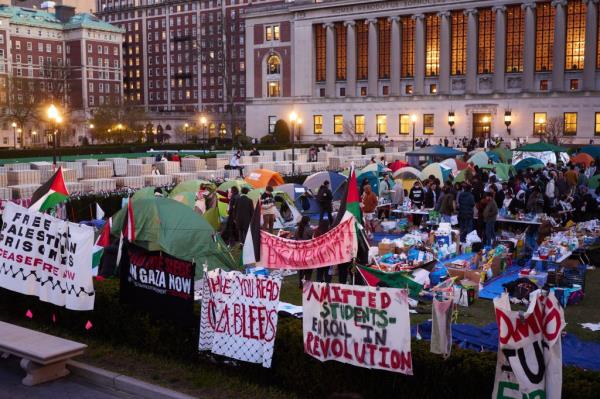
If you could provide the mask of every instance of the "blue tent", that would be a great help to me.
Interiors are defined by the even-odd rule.
[[[525,170],[530,168],[535,169],[543,168],[544,167],[544,163],[540,160],[536,158],[529,157],[520,161],[514,165],[515,169],[518,171]]]
[[[441,157],[446,158],[459,156],[464,154],[464,153],[453,148],[437,145],[435,145],[417,149],[406,153],[406,156],[418,156]]]
[[[589,145],[581,148],[580,151],[586,153],[590,155],[594,158],[600,158],[600,146],[596,145]]]
[[[502,162],[499,155],[496,153],[491,151],[487,151],[486,154],[494,163],[498,163]]]
[[[292,200],[299,211],[303,213],[318,213],[320,209],[318,203],[314,197],[310,194],[304,186],[299,184],[293,183],[290,183],[278,186],[277,187],[277,191],[282,191],[286,193]]]
[[[366,178],[374,193],[378,195],[379,191],[379,179],[378,175],[374,172],[366,172],[357,176],[357,182],[360,188],[361,186],[362,188],[362,183]]]
[[[322,185],[324,181],[330,181],[330,188],[333,194],[333,200],[340,200],[344,193],[344,187],[348,177],[336,172],[317,172],[307,177],[303,185],[315,195],[316,195],[320,186]]]

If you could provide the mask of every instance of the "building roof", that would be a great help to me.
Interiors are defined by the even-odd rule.
[[[5,17],[10,18],[12,24],[61,30],[79,29],[83,28],[100,30],[118,33],[123,33],[124,30],[103,21],[91,14],[87,13],[82,13],[74,15],[68,22],[62,23],[55,15],[44,10],[32,9],[25,8],[6,5],[0,5],[0,17]]]

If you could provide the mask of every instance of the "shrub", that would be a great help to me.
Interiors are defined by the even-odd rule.
[[[263,145],[271,145],[275,144],[275,141],[273,136],[271,135],[267,135],[260,138],[260,144]]]
[[[276,123],[274,129],[274,133],[275,141],[279,144],[288,144],[290,141],[290,130],[288,125],[286,121],[282,119],[278,119]]]

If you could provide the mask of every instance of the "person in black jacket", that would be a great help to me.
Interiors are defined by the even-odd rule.
[[[425,193],[419,181],[416,181],[410,191],[409,196],[412,203],[414,209],[419,210],[423,207],[424,199],[424,195]],[[420,225],[422,219],[422,215],[413,214],[413,223],[416,227]]]
[[[332,207],[333,195],[329,187],[329,181],[325,181],[320,187],[317,194],[317,200],[319,204],[320,208],[320,214],[319,221],[322,221],[324,214],[327,214],[328,220],[331,225],[333,220],[332,211]]]
[[[242,195],[237,199],[236,203],[234,219],[237,229],[238,229],[240,241],[243,243],[245,239],[253,214],[254,210],[254,205],[251,199],[247,195],[249,191],[248,187],[244,187],[241,191]]]
[[[437,198],[436,187],[435,182],[429,180],[425,188],[424,199],[423,204],[425,209],[430,209],[434,208]]]
[[[234,186],[230,189],[229,203],[228,206],[228,214],[229,216],[226,223],[225,230],[224,238],[230,245],[240,240],[240,237],[238,236],[239,232],[236,225],[235,219],[237,202],[240,197],[238,187]]]
[[[460,238],[461,242],[465,242],[466,237],[473,229],[473,224],[475,201],[473,194],[471,192],[471,187],[467,184],[463,184],[463,191],[459,193],[457,200],[458,216],[459,227],[460,233]]]

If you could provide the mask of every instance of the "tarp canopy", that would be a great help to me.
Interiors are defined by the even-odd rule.
[[[423,176],[421,172],[417,169],[416,168],[407,166],[402,168],[398,170],[393,173],[393,178],[396,179],[416,179],[423,180]]]
[[[589,167],[590,163],[595,160],[594,159],[590,154],[583,152],[581,152],[571,157],[571,162],[575,164],[583,164],[587,167]]]
[[[586,153],[590,155],[594,158],[600,158],[600,146],[596,145],[587,145],[589,146],[585,146],[580,149],[580,152]]]
[[[517,171],[529,169],[529,168],[536,169],[540,169],[544,167],[544,163],[540,160],[536,158],[533,158],[529,157],[531,158],[526,158],[520,161],[514,165],[514,166]]]
[[[312,191],[312,193],[316,195],[320,186],[322,185],[324,181],[330,181],[330,190],[332,191],[334,200],[340,200],[344,193],[343,187],[344,187],[348,177],[336,172],[326,171],[315,173],[307,177],[303,185],[308,189]]]
[[[245,179],[246,182],[251,185],[255,188],[263,188],[269,186],[278,186],[285,183],[282,177],[278,172],[266,169],[258,169],[251,172]]]
[[[202,266],[205,262],[210,269],[219,268],[230,270],[237,266],[226,245],[207,221],[188,206],[168,198],[154,197],[132,200],[135,230],[135,244],[150,251],[162,251],[179,259],[196,262],[196,271],[200,276],[202,272]],[[116,237],[120,237],[128,207],[124,207],[113,216],[112,235]]]
[[[558,146],[544,141],[540,141],[536,143],[527,144],[518,148],[517,147],[517,151],[526,152],[549,152],[547,151],[554,152],[567,152],[568,150],[567,148]]]
[[[432,145],[434,146],[430,146],[414,150],[406,153],[405,156],[433,156],[446,158],[450,157],[454,157],[458,156],[463,155],[463,152],[457,150],[450,147],[441,146],[437,145]]]

